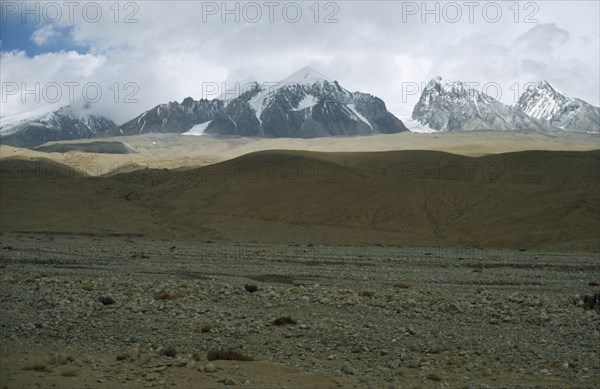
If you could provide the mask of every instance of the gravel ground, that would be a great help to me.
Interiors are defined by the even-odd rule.
[[[131,236],[106,237],[18,233],[1,234],[0,287],[0,319],[2,355],[0,381],[5,388],[40,387],[165,387],[244,388],[341,387],[372,388],[428,387],[487,388],[600,387],[600,309],[583,309],[583,297],[599,292],[600,272],[598,253],[549,253],[511,250],[426,247],[341,246],[310,246],[154,240]],[[207,361],[210,350],[232,348],[256,361]],[[290,318],[295,324],[274,325],[276,318]]]

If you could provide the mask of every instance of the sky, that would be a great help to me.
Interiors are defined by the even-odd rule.
[[[425,84],[433,77],[466,82],[507,104],[513,104],[529,83],[544,79],[569,96],[580,98],[596,106],[600,106],[600,1],[459,1],[455,2],[369,1],[273,1],[239,2],[164,1],[28,2],[3,0],[0,4],[0,79],[2,83],[1,115],[12,115],[37,109],[56,108],[72,102],[121,124],[158,104],[191,98],[216,98],[224,88],[235,89],[235,82],[253,79],[263,82],[278,82],[304,66],[309,66],[337,81],[346,89],[370,93],[383,99],[390,111],[401,117],[409,116]]]

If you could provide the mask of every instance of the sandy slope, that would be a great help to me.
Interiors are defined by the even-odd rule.
[[[223,239],[241,241],[300,242],[325,242],[339,244],[361,244],[365,243],[488,246],[597,250],[600,236],[600,156],[598,152],[563,152],[535,151],[492,155],[476,158],[430,151],[400,151],[373,153],[318,153],[302,151],[267,151],[247,155],[203,168],[180,170],[141,170],[98,179],[82,178],[72,170],[46,160],[37,165],[17,159],[4,159],[2,165],[0,231],[44,231],[103,234],[118,233],[140,234],[165,238]]]

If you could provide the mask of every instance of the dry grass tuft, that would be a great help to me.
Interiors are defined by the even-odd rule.
[[[108,296],[104,296],[99,299],[99,301],[104,305],[111,305],[115,303],[115,301],[112,297]]]
[[[166,348],[160,349],[158,352],[159,355],[167,356],[168,357],[175,358],[177,354],[177,352],[175,348],[173,347],[168,347]]]
[[[156,300],[175,300],[184,297],[184,294],[180,292],[174,293],[172,294],[163,290],[159,290],[161,291],[158,291],[153,294],[153,298]]]
[[[584,309],[590,309],[595,311],[600,314],[600,293],[596,293],[592,295],[587,295],[583,296],[583,305]]]
[[[250,293],[254,293],[254,292],[258,291],[258,286],[254,284],[245,284],[244,287],[246,291]]]
[[[442,381],[442,377],[435,373],[431,372],[432,373],[428,373],[426,376],[427,379],[438,382]]]
[[[288,316],[284,316],[286,317],[279,317],[273,320],[271,323],[276,326],[281,326],[290,324],[293,325],[297,324],[297,322],[295,320]]]
[[[214,327],[214,324],[210,322],[205,322],[201,324],[200,329],[202,333],[207,333],[211,331]]]
[[[375,294],[376,293],[372,290],[368,289],[364,289],[359,292],[359,296],[366,297],[373,297]]]
[[[407,289],[411,287],[412,286],[408,283],[401,281],[396,281],[393,285],[394,288],[401,289]]]
[[[131,259],[149,259],[149,256],[147,255],[142,251],[138,252],[133,252],[130,256]]]
[[[229,348],[227,349],[212,349],[208,351],[207,358],[209,361],[220,360],[247,361],[253,361],[253,358],[245,354],[239,350]]]

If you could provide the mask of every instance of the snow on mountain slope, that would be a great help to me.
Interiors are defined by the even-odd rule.
[[[253,88],[249,88],[237,98],[229,102],[221,113],[208,126],[206,133],[226,135],[281,137],[311,137],[345,135],[364,135],[378,133],[393,133],[407,130],[401,121],[388,112],[382,100],[368,94],[357,92],[353,93],[341,87],[337,81],[333,81],[312,68],[306,67],[277,83],[254,84]]]
[[[310,67],[304,67],[294,73],[278,83],[280,87],[288,85],[293,85],[297,84],[306,85],[312,85],[318,82],[329,81],[327,82],[332,82],[334,80],[322,74],[316,70]]]
[[[8,116],[2,118],[0,133],[0,143],[21,147],[34,147],[50,141],[68,140],[94,137],[116,127],[112,121],[106,118],[93,115],[74,109],[70,106],[64,106],[55,111],[44,112],[48,109],[42,109],[21,114]]]
[[[45,106],[40,108],[33,110],[10,115],[6,115],[0,116],[0,136],[6,136],[12,133],[19,131],[20,127],[19,126],[28,122],[42,119],[49,116],[51,114],[57,109],[52,106]]]
[[[489,96],[459,81],[453,82],[444,81],[441,77],[436,77],[428,83],[413,111],[412,118],[416,121],[438,131],[502,130],[546,131],[555,131],[559,129],[549,124],[533,118],[518,109],[503,104]]]
[[[204,135],[204,132],[210,123],[210,121],[207,121],[207,122],[195,125],[188,131],[182,134],[185,135],[190,135],[199,136]]]
[[[543,80],[529,86],[523,93],[514,107],[535,118],[546,122],[565,130],[584,132],[598,132],[600,129],[600,108],[593,106],[582,100],[574,98],[570,98],[553,87],[549,82]]]

